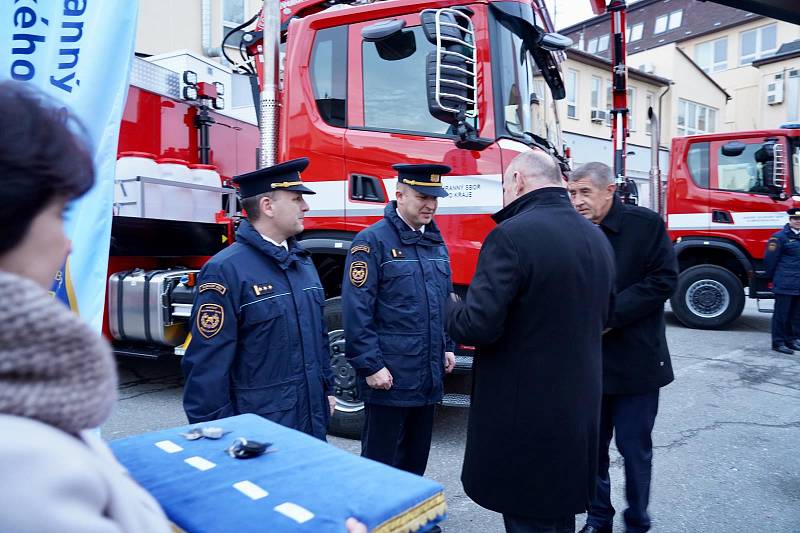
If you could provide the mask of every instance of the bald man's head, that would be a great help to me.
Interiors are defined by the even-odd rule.
[[[511,161],[504,174],[503,181],[504,204],[507,205],[517,198],[534,190],[546,187],[565,187],[560,169],[554,158],[542,150],[528,150],[519,154]]]

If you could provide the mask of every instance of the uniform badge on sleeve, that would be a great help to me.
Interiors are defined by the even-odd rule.
[[[777,241],[777,239],[770,239],[768,245],[768,251],[772,252],[776,250],[778,246]]]
[[[213,290],[221,294],[221,295],[225,295],[227,288],[219,283],[202,283],[198,288],[198,292],[202,293],[209,290]]]
[[[368,264],[364,261],[353,261],[350,266],[349,273],[350,280],[352,284],[356,287],[360,287],[367,281],[368,275]]]
[[[369,254],[370,252],[370,248],[368,245],[360,244],[351,247],[350,252],[352,254],[354,254],[358,252],[363,252]]]
[[[221,331],[224,323],[224,309],[221,305],[209,303],[201,304],[197,314],[196,325],[198,330],[203,337],[210,339]]]

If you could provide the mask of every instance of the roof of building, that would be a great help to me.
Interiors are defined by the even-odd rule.
[[[628,53],[633,54],[674,42],[678,42],[717,32],[763,18],[748,12],[715,3],[695,0],[641,0],[630,5],[626,11],[627,24],[629,28],[637,24],[643,24],[642,39],[627,42]],[[609,34],[610,30],[609,14],[593,17],[563,29],[558,32],[571,37],[575,42],[579,42],[579,34],[583,32],[585,42],[592,38]],[[675,28],[658,34],[654,33],[656,19],[660,16],[668,14],[682,9],[681,24]],[[610,47],[600,55],[609,56]]]
[[[579,62],[607,69],[610,73],[611,65],[611,61],[603,57],[593,54],[575,49],[567,49],[567,57],[575,60]],[[639,69],[628,67],[628,73],[629,77],[661,86],[668,86],[673,83],[670,79],[648,73]]]
[[[683,50],[676,46],[676,50],[693,66],[695,67],[698,72],[702,75],[726,96],[726,100],[731,100],[731,95],[721,86],[707,73],[694,62]]]
[[[759,60],[753,61],[752,66],[759,67],[768,64],[786,60],[798,57],[800,57],[800,39],[783,44],[773,55]]]

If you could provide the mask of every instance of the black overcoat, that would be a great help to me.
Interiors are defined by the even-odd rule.
[[[614,309],[608,324],[611,329],[603,338],[604,394],[640,394],[655,391],[674,380],[665,334],[664,303],[675,292],[678,276],[678,267],[675,253],[664,224],[658,214],[646,208],[623,204],[617,198],[600,225],[615,252],[616,278],[616,296]]]
[[[447,326],[454,341],[476,346],[472,396],[462,480],[466,493],[478,504],[498,512],[541,518],[558,517],[585,511],[595,490],[601,389],[601,335],[612,304],[614,271],[612,250],[599,229],[574,211],[564,188],[552,187],[533,191],[517,199],[494,216],[499,225],[488,235],[479,256],[476,274],[463,302],[449,304]]]

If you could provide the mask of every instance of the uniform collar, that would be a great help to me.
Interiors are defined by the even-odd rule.
[[[292,263],[310,255],[310,253],[299,245],[297,241],[294,237],[290,237],[286,242],[287,248],[268,242],[252,225],[248,220],[242,220],[236,233],[237,240],[261,252],[274,260],[284,269],[288,268]]]
[[[405,244],[416,244],[432,246],[442,244],[444,241],[434,220],[425,225],[425,232],[413,230],[398,214],[396,201],[392,201],[387,204],[384,213],[384,217],[394,228],[397,232],[401,240]]]
[[[555,186],[541,188],[527,193],[516,199],[492,216],[493,219],[497,224],[511,218],[538,205],[561,204],[569,204],[566,188]]]
[[[286,240],[280,243],[263,234],[260,234],[263,239],[268,242],[276,246],[282,247],[288,251],[288,241]]]
[[[619,233],[623,224],[623,215],[624,207],[619,199],[615,196],[612,201],[612,205],[608,212],[599,225],[615,233]]]

